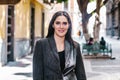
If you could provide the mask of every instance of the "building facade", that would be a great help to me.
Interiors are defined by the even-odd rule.
[[[0,38],[0,66],[2,66],[6,64],[6,63],[10,61],[14,61],[18,59],[31,53],[32,53],[35,41],[35,40],[44,36],[44,33],[42,31],[44,27],[44,7],[43,3],[40,2],[40,0],[21,0],[20,2],[14,5],[0,5]]]
[[[108,0],[107,4],[106,5],[106,13],[107,11],[106,16],[106,34],[112,37],[115,37],[113,36],[117,37],[118,40],[120,37],[120,0]]]

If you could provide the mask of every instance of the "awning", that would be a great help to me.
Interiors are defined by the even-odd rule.
[[[12,4],[16,4],[20,2],[20,0],[0,0],[0,4],[5,5]]]

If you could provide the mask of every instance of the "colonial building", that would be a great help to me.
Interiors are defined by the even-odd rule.
[[[36,37],[37,38],[45,37],[44,36],[44,34],[42,30],[44,29],[44,18],[45,14],[44,11],[45,7],[42,1],[40,0],[21,0],[20,2],[14,5],[0,5],[0,66],[4,65],[8,62],[10,61],[14,61],[22,57],[31,53],[32,53]]]
[[[106,16],[106,20],[107,18],[106,23],[107,21],[106,25],[107,23],[106,28],[106,34],[112,37],[116,36],[118,40],[120,37],[120,0],[108,0],[107,4],[106,5],[106,13],[107,11]]]

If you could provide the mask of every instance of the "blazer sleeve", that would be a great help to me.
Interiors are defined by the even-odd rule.
[[[85,71],[82,57],[80,49],[80,45],[78,44],[76,48],[77,50],[76,63],[75,73],[76,73],[77,80],[88,80],[86,79],[86,75]]]
[[[42,44],[40,41],[37,41],[34,49],[33,58],[33,80],[43,80],[43,57]]]

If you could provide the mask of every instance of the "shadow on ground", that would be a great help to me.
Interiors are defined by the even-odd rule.
[[[24,76],[28,77],[32,77],[32,73],[30,72],[27,73],[23,72],[25,73],[19,72],[21,73],[14,73],[14,75]]]

